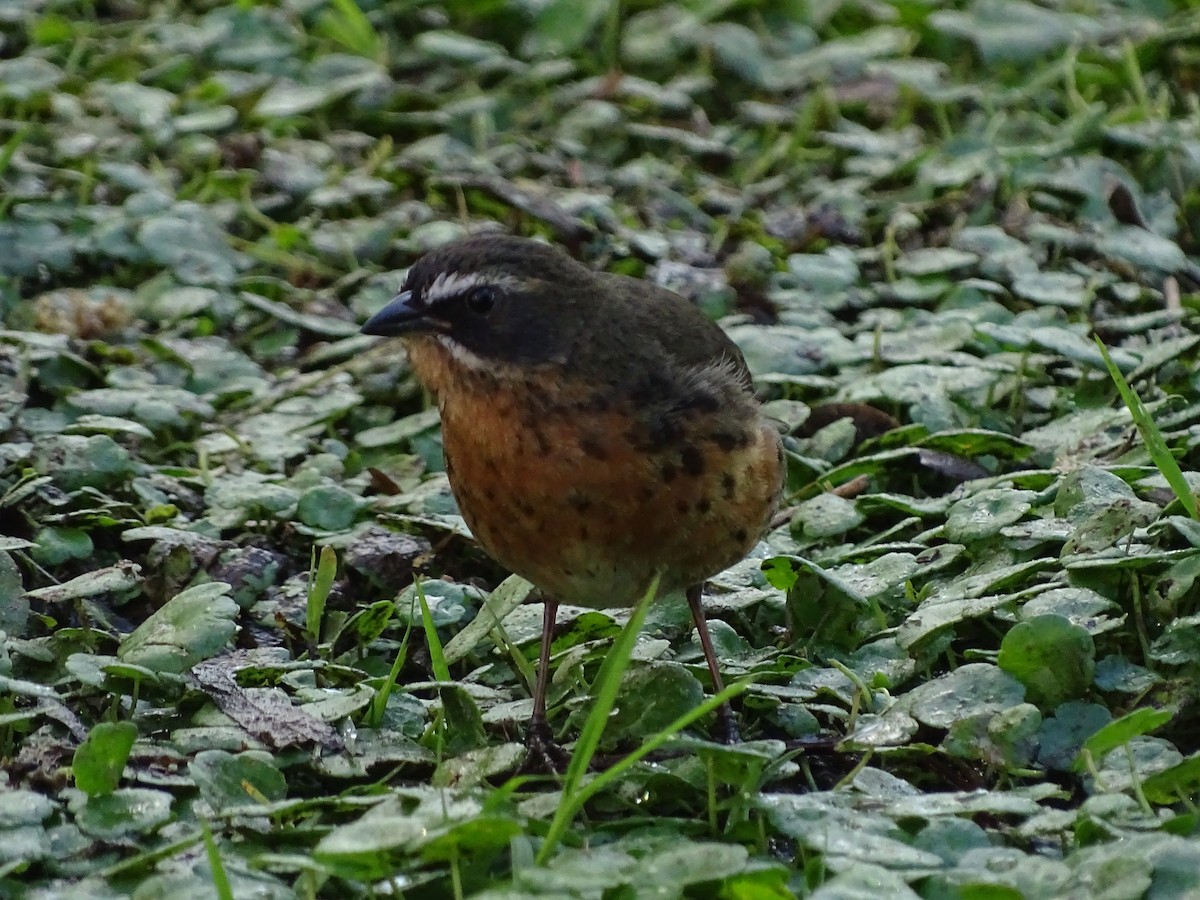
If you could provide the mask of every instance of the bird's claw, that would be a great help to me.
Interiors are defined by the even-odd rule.
[[[555,741],[546,720],[530,721],[526,737],[526,757],[521,769],[522,774],[562,774],[570,763],[570,756]]]

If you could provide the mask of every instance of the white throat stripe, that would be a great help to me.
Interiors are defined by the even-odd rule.
[[[493,368],[490,363],[466,348],[462,344],[445,334],[436,334],[433,339],[446,350],[454,360],[468,368],[478,370],[487,370]]]

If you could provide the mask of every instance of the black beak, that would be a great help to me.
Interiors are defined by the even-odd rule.
[[[361,328],[363,334],[382,336],[392,336],[421,331],[438,330],[438,323],[430,319],[427,307],[417,304],[411,291],[405,290],[396,295],[390,302],[368,320]]]

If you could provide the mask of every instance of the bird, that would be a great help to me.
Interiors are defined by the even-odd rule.
[[[658,596],[685,593],[716,693],[724,687],[701,599],[706,580],[744,558],[767,531],[783,490],[785,463],[779,431],[755,398],[749,369],[736,343],[695,305],[670,290],[637,278],[593,270],[555,246],[515,235],[479,234],[436,247],[418,258],[407,272],[400,292],[361,326],[364,334],[402,338],[411,371],[435,399],[440,414],[446,475],[463,519],[482,548],[500,564],[531,582],[544,597],[543,625],[532,713],[525,740],[531,753],[554,748],[545,707],[551,646],[560,603],[605,610],[633,606],[657,583]],[[720,738],[731,743],[741,739],[728,703],[718,710]]]

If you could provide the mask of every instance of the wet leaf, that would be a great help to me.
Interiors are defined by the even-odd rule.
[[[89,732],[87,740],[76,750],[72,763],[76,786],[91,797],[103,796],[112,793],[120,783],[122,773],[137,735],[137,727],[130,722],[99,723]]]
[[[287,786],[283,775],[272,763],[269,754],[252,751],[236,755],[220,750],[209,750],[197,754],[189,766],[189,771],[203,798],[214,811],[219,813],[231,809],[259,806],[265,806],[286,796]]]
[[[239,608],[228,595],[231,586],[221,581],[190,588],[178,594],[148,618],[121,642],[117,652],[122,661],[167,673],[180,673],[223,649],[236,631],[234,620]]]
[[[89,836],[106,840],[113,840],[125,837],[150,834],[172,818],[172,796],[166,792],[140,788],[123,788],[102,796],[90,797],[83,804],[74,804],[76,823]]]
[[[975,0],[965,12],[940,11],[931,15],[931,23],[939,30],[971,40],[985,61],[1029,62],[1041,54],[1048,53],[1073,41],[1096,36],[1101,28],[1099,23],[1083,16],[1037,6],[1024,0]]]
[[[1084,744],[1080,759],[1083,753],[1098,757],[1160,727],[1171,719],[1171,712],[1142,707],[1098,729]],[[1076,769],[1081,767],[1077,758]]]
[[[1025,686],[1028,699],[1042,708],[1055,708],[1065,701],[1080,698],[1090,685],[1094,671],[1095,644],[1087,630],[1056,614],[1034,616],[1015,625],[1004,637],[997,659],[999,667],[1013,675]]]
[[[906,694],[905,705],[916,720],[931,727],[946,728],[961,720],[987,712],[999,712],[1024,700],[1026,689],[1022,684],[998,667],[982,663],[973,663],[958,668],[953,672],[918,686]]]

